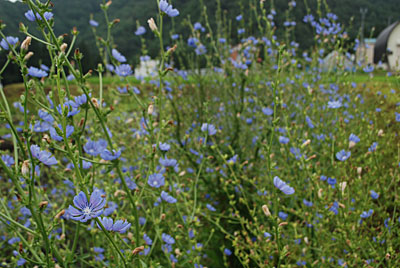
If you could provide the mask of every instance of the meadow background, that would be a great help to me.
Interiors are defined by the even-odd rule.
[[[388,18],[399,18],[396,1],[234,1],[37,1],[27,0],[20,3],[0,2],[0,85],[1,152],[0,247],[0,267],[364,267],[396,267],[400,265],[399,213],[398,203],[400,149],[398,136],[400,117],[399,74],[365,64],[365,58],[354,55],[361,36],[358,17],[359,7],[369,7],[364,36],[375,36],[388,25]],[[147,75],[134,75],[135,68],[155,58],[155,69]],[[325,59],[333,50],[338,55],[332,69],[324,68]]]

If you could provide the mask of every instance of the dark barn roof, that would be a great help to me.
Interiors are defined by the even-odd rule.
[[[374,49],[374,62],[376,65],[379,61],[388,62],[387,53],[387,47],[389,38],[392,32],[395,28],[400,22],[400,21],[397,21],[386,28],[380,33],[376,41]]]

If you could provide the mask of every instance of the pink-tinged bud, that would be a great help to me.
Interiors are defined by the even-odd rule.
[[[267,205],[263,205],[262,208],[263,211],[266,216],[269,217],[271,216],[271,214]]]
[[[25,160],[22,164],[21,171],[22,175],[26,176],[29,172],[29,160]]]
[[[24,60],[26,60],[26,61],[30,59],[34,54],[34,53],[30,51],[31,52],[29,52],[25,55]]]
[[[112,1],[108,1],[106,4],[107,8],[108,7],[112,4]]]
[[[24,41],[23,41],[21,45],[21,49],[25,50],[29,50],[28,49],[31,43],[32,38],[29,36],[27,37],[26,37]]]
[[[150,28],[153,32],[158,30],[158,29],[155,22],[153,18],[151,18],[147,21]]]
[[[65,53],[66,49],[68,46],[66,43],[63,43],[60,48],[61,52]]]

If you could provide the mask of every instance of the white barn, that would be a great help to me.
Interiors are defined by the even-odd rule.
[[[389,70],[393,70],[400,71],[400,21],[397,21],[389,26],[381,32],[376,41],[374,49],[374,63],[377,64],[380,62],[387,64]]]

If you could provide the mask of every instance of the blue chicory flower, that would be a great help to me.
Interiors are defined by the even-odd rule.
[[[74,206],[70,205],[67,211],[70,216],[72,220],[74,220],[82,222],[86,222],[91,219],[99,216],[103,213],[103,209],[106,203],[106,199],[102,197],[102,193],[100,190],[96,190],[91,194],[89,203],[85,194],[82,190],[77,196],[75,196],[73,200]]]
[[[204,132],[208,132],[208,135],[211,136],[216,134],[217,132],[217,131],[214,125],[206,123],[203,123],[201,127],[201,131]]]
[[[120,65],[115,67],[115,72],[118,76],[125,77],[131,75],[133,72],[131,66],[128,64],[122,64]]]
[[[59,136],[55,128],[53,127],[51,127],[50,130],[50,134],[51,138],[57,141],[62,141],[63,139],[63,137]],[[71,136],[74,131],[74,127],[70,125],[67,125],[66,128],[66,133],[65,133],[67,138]],[[62,126],[60,125],[58,125],[59,129],[62,130]]]
[[[45,71],[32,66],[28,68],[28,75],[39,78],[47,77],[48,73]]]
[[[14,158],[8,155],[2,155],[1,158],[8,168],[9,167],[10,167],[15,163]]]
[[[83,147],[85,152],[90,155],[95,156],[96,156],[102,153],[106,149],[107,145],[107,144],[106,140],[102,139],[101,139],[97,141],[93,141],[89,139],[85,145]]]
[[[24,14],[25,16],[28,20],[33,22],[34,21],[37,19],[40,21],[42,20],[42,18],[38,12],[34,13],[31,9]],[[53,18],[53,13],[49,12],[45,12],[43,15],[44,17],[47,21]]]
[[[290,195],[294,193],[295,192],[294,188],[293,188],[286,184],[286,182],[282,181],[279,177],[275,176],[273,182],[275,186],[276,187],[280,190],[287,195]]]
[[[373,199],[378,199],[379,198],[379,194],[377,193],[373,190],[370,191],[371,197]]]
[[[175,17],[179,15],[179,11],[176,9],[174,9],[172,5],[168,4],[169,3],[165,0],[161,0],[159,3],[159,7],[161,11],[162,12],[166,14],[170,17]]]
[[[336,158],[340,161],[344,161],[348,159],[351,155],[351,152],[349,151],[342,150],[336,153]]]
[[[364,219],[370,217],[373,213],[374,212],[373,209],[369,209],[369,211],[363,211],[360,216],[360,217]]]
[[[89,24],[93,27],[98,27],[99,25],[100,24],[96,21],[92,19],[89,21]]]
[[[149,175],[148,182],[148,183],[151,187],[158,188],[164,185],[165,183],[165,179],[163,175],[159,173],[155,173],[157,174],[153,174]]]
[[[54,156],[49,152],[45,151],[41,151],[39,146],[37,145],[31,145],[30,148],[31,152],[33,157],[37,159],[46,165],[48,165],[49,166],[58,164],[58,162]]]
[[[161,194],[161,198],[168,203],[176,203],[177,201],[177,199],[176,199],[167,193],[168,192],[162,191]]]
[[[339,101],[329,101],[328,104],[328,108],[335,109],[342,107],[342,103]]]
[[[104,217],[103,218],[99,218],[99,220],[102,224],[106,230],[111,231],[118,232],[122,234],[124,233],[130,228],[131,224],[125,220],[118,220],[114,222],[112,218]],[[99,229],[101,229],[101,228],[98,224]]]
[[[8,36],[4,39],[4,37],[0,43],[0,45],[4,50],[8,50],[10,49],[9,47],[9,43],[12,47],[13,46],[18,43],[19,40],[18,37]]]
[[[349,137],[349,141],[352,142],[356,143],[355,144],[359,142],[360,142],[360,138],[354,134],[352,132]]]
[[[112,55],[118,62],[122,63],[126,62],[126,58],[117,50],[116,49],[112,49]]]
[[[114,150],[110,151],[107,149],[105,149],[102,153],[101,151],[100,157],[105,160],[111,161],[117,159],[121,156],[121,150],[117,151]]]
[[[135,35],[139,36],[145,34],[146,32],[146,28],[142,26],[139,26],[135,32]]]
[[[167,234],[163,233],[162,234],[162,240],[167,244],[171,245],[175,243],[175,239],[171,236]]]
[[[215,212],[216,211],[215,207],[214,207],[210,204],[206,204],[206,206],[210,211]]]

